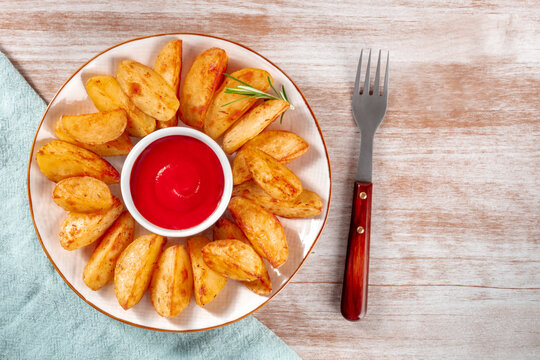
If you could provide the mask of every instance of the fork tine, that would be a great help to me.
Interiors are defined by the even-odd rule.
[[[380,70],[381,54],[381,50],[379,50],[378,62],[377,63],[376,74],[374,82],[373,93],[373,95],[379,96],[380,94],[379,81],[380,83]]]
[[[384,84],[383,95],[385,97],[387,97],[388,93],[388,89],[389,71],[389,53],[388,51],[387,58],[386,67]]]
[[[371,52],[371,48],[370,50],[368,60],[364,85],[363,92],[364,95],[369,95],[370,85],[370,70]]]
[[[361,70],[362,58],[363,53],[363,49],[362,48],[358,65],[355,82],[354,89],[354,94],[359,94],[359,87]]]

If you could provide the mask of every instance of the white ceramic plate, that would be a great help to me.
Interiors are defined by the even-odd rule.
[[[326,221],[331,191],[331,177],[328,156],[322,134],[315,117],[302,94],[290,78],[271,62],[255,52],[239,44],[226,40],[204,35],[192,34],[162,34],[131,40],[112,47],[97,55],[81,67],[60,89],[49,105],[36,134],[29,163],[28,178],[29,201],[36,231],[45,252],[61,276],[78,295],[95,308],[116,319],[134,325],[155,330],[174,331],[197,331],[221,326],[243,318],[258,309],[283,288],[303,263],[320,235]],[[229,56],[229,73],[244,67],[253,67],[265,69],[272,75],[276,86],[284,85],[295,110],[287,112],[281,125],[276,121],[270,128],[294,131],[305,139],[310,145],[309,151],[289,165],[302,181],[305,188],[315,191],[322,197],[324,206],[322,213],[317,217],[305,219],[281,219],[285,229],[290,252],[287,262],[277,270],[268,266],[273,286],[273,293],[267,297],[254,294],[239,282],[230,280],[214,301],[203,308],[196,305],[194,299],[180,315],[172,319],[161,318],[155,311],[147,293],[137,305],[127,311],[122,310],[115,297],[112,283],[97,291],[91,291],[82,281],[83,269],[93,250],[94,245],[71,252],[62,249],[58,237],[60,224],[67,213],[52,201],[53,182],[47,180],[38,167],[35,157],[39,148],[54,138],[54,124],[61,115],[95,112],[96,110],[87,96],[84,85],[89,77],[100,74],[115,75],[119,61],[126,59],[133,59],[152,67],[159,50],[171,39],[183,39],[183,79],[195,57],[204,50],[213,47],[223,48]],[[109,161],[120,171],[125,157],[108,157]],[[121,198],[119,184],[111,185],[112,193]],[[185,239],[170,238],[167,244],[185,243]],[[147,233],[142,227],[138,226],[135,236]]]

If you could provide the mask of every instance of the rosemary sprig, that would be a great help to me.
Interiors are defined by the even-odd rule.
[[[276,95],[273,95],[262,91],[251,86],[245,82],[227,73],[223,73],[223,75],[236,81],[240,82],[243,85],[238,85],[236,88],[226,87],[224,92],[230,94],[246,95],[246,96],[235,100],[225,104],[220,107],[224,107],[227,106],[238,101],[245,100],[251,98],[264,99],[283,100],[289,102],[289,109],[294,110],[294,106],[290,102],[286,93],[285,89],[283,84],[280,93],[276,90],[269,76],[267,78],[268,83]],[[281,124],[286,111],[281,114],[280,120]]]

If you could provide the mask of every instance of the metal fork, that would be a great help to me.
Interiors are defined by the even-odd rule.
[[[372,165],[373,139],[376,131],[383,119],[386,112],[388,95],[389,63],[389,52],[387,58],[384,85],[382,95],[380,91],[380,80],[381,50],[379,53],[373,89],[370,92],[370,76],[371,54],[370,49],[363,90],[360,89],[360,83],[363,49],[360,56],[355,83],[352,104],[353,117],[361,133],[361,144],[354,190],[353,205],[349,235],[342,295],[341,310],[343,316],[348,320],[355,321],[364,317],[367,310],[367,300],[371,209],[372,187]]]

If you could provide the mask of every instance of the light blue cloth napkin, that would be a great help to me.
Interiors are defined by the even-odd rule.
[[[0,250],[0,359],[182,359],[186,358],[207,359],[298,359],[297,355],[272,332],[252,316],[225,327],[202,332],[181,334],[152,331],[131,326],[112,319],[92,308],[76,295],[58,275],[42,250],[33,227],[28,205],[26,181],[28,160],[33,137],[46,105],[4,55],[0,53],[0,199],[1,207]]]

